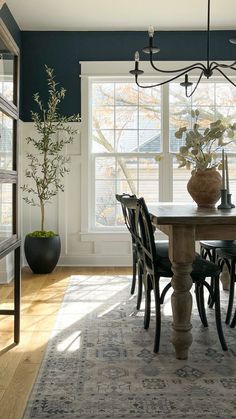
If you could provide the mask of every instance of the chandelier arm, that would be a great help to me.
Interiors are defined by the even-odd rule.
[[[217,67],[216,70],[217,71],[229,82],[234,86],[236,87],[236,85],[224,72]]]
[[[198,81],[197,81],[195,86],[191,93],[188,95],[187,92],[187,88],[186,91],[186,97],[190,98],[194,93],[196,90],[199,84],[204,73],[203,69],[198,79]]]
[[[157,68],[153,62],[152,55],[151,53],[150,55],[150,63],[154,70],[155,70],[162,73],[178,73],[184,71],[190,71],[194,69],[196,69],[205,70],[206,68],[204,64],[200,63],[195,63],[186,67],[180,68],[181,69],[171,70],[164,70]]]
[[[180,83],[181,86],[185,87],[185,91],[186,97],[190,98],[196,90],[203,76],[204,75],[208,80],[212,75],[215,70],[219,72],[225,79],[235,87],[236,87],[236,81],[235,83],[224,73],[223,69],[231,69],[236,71],[236,60],[230,64],[218,63],[215,61],[210,61],[211,54],[210,53],[211,33],[210,29],[211,19],[210,11],[211,7],[211,0],[207,0],[207,15],[206,44],[206,60],[205,64],[199,62],[189,65],[185,67],[171,70],[163,70],[157,67],[154,63],[153,58],[153,54],[159,52],[159,48],[155,47],[153,44],[153,39],[155,30],[153,26],[150,26],[148,30],[149,36],[149,46],[142,49],[144,52],[149,54],[149,61],[152,68],[156,71],[163,74],[167,75],[170,79],[154,84],[147,85],[143,85],[139,83],[138,79],[144,72],[139,69],[139,54],[136,50],[135,57],[135,68],[129,72],[135,76],[135,81],[137,85],[141,88],[149,88],[161,86],[171,82],[185,75],[185,81]],[[193,87],[193,83],[188,80],[188,75],[194,70],[200,70],[200,74],[193,90],[188,94],[189,86]]]
[[[213,72],[216,68],[220,67],[223,68],[229,68],[235,70],[236,70],[236,68],[234,66],[236,65],[236,61],[235,61],[231,64],[230,65],[217,63],[218,62],[213,61],[210,66],[210,68]]]
[[[187,70],[169,79],[159,83],[152,85],[143,86],[138,83],[138,75],[135,76],[135,81],[138,86],[142,88],[151,88],[161,86],[165,84],[169,83],[182,76],[188,73],[189,70]],[[201,78],[203,74],[203,70],[201,69],[202,71],[199,79],[201,79]],[[200,80],[197,82],[199,83]]]
[[[141,85],[138,81],[138,75],[135,75],[135,82],[137,85],[139,87],[144,89],[145,88],[152,88],[160,86],[160,84],[146,85],[145,86]]]

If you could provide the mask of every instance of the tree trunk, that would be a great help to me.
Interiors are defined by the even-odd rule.
[[[45,213],[44,204],[41,200],[40,204],[41,214],[41,231],[44,231],[44,225]]]

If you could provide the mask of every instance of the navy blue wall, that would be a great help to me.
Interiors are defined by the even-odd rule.
[[[147,32],[60,32],[56,31],[50,32],[25,31],[21,32],[22,51],[22,88],[23,96],[21,112],[21,120],[31,121],[30,110],[36,110],[32,97],[33,93],[39,92],[42,97],[46,99],[46,86],[44,63],[55,69],[56,78],[67,91],[65,99],[61,108],[62,113],[67,115],[80,112],[80,81],[79,77],[80,71],[79,61],[107,61],[132,60],[135,50],[140,49],[148,43]],[[159,60],[204,60],[206,51],[205,31],[187,31],[185,32],[159,32],[158,37],[158,44],[161,49]],[[219,60],[236,60],[236,45],[229,44],[229,38],[236,35],[234,31],[211,31],[211,58]],[[140,59],[148,58],[143,54]]]
[[[4,4],[0,11],[0,17],[3,21],[7,27],[15,41],[19,47],[20,49],[21,43],[21,33],[20,29],[6,4]]]

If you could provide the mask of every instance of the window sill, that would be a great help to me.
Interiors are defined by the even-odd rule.
[[[92,232],[81,233],[80,235],[82,243],[83,242],[91,241],[95,242],[99,241],[104,242],[110,241],[111,242],[117,241],[118,242],[127,242],[131,241],[130,234],[126,232],[118,232],[112,231],[108,232],[94,231],[90,231]]]

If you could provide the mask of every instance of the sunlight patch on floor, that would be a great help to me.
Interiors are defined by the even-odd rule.
[[[58,352],[73,352],[77,351],[80,347],[81,341],[81,331],[77,331],[73,333],[61,342],[58,344],[57,348]]]

